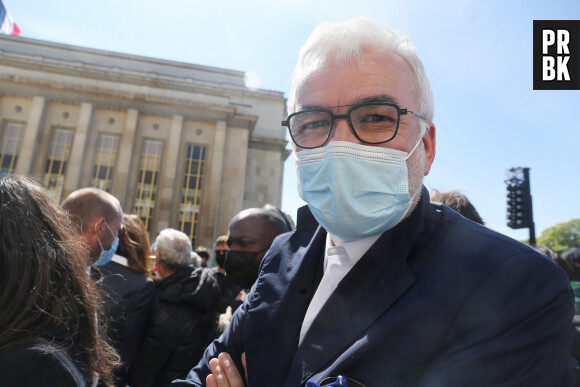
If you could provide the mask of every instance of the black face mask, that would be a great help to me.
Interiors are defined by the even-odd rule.
[[[258,255],[267,248],[259,252],[250,252],[235,250],[228,250],[226,254],[226,259],[224,269],[226,272],[226,276],[230,282],[245,289],[249,289],[257,279],[259,272],[259,267],[260,263],[257,259]]]
[[[215,256],[217,264],[221,267],[224,268],[225,259],[226,255],[226,250],[222,251],[216,251],[216,256]]]

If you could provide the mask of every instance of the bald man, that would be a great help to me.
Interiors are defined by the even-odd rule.
[[[273,241],[278,235],[291,230],[289,222],[281,212],[271,205],[263,208],[252,208],[241,211],[231,221],[229,225],[228,242],[229,249],[226,254],[225,269],[228,279],[235,284],[249,290],[258,277],[259,265]]]
[[[89,265],[93,264],[97,266],[102,266],[109,262],[115,253],[118,243],[118,233],[122,223],[122,209],[118,199],[105,191],[95,188],[82,188],[71,193],[62,203],[62,208],[68,212],[73,222],[77,227],[79,243],[86,248],[90,260]]]

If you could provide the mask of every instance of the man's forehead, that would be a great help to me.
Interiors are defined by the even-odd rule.
[[[237,238],[245,236],[250,237],[263,234],[267,229],[268,223],[265,217],[258,214],[251,214],[251,215],[238,218],[234,219],[231,223],[229,227],[229,236],[232,238]]]
[[[416,100],[416,80],[413,71],[407,62],[394,52],[370,49],[366,51],[362,60],[348,63],[336,64],[327,64],[307,75],[297,84],[295,110],[302,110],[311,106],[322,107],[348,105],[361,103],[369,99],[378,98],[380,102],[391,102],[400,105],[408,105]]]

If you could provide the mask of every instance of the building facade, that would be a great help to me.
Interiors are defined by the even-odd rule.
[[[35,177],[43,184],[58,204],[71,192],[82,187],[99,187],[119,198],[125,212],[139,214],[153,237],[167,226],[187,233],[195,246],[204,245],[210,247],[217,236],[226,234],[229,221],[240,210],[270,203],[280,207],[282,192],[283,164],[289,153],[284,128],[280,125],[285,113],[285,99],[282,92],[251,89],[245,86],[243,72],[135,56],[4,35],[0,35],[0,173],[13,173]]]

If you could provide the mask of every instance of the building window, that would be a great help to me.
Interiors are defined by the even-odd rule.
[[[151,231],[151,218],[155,204],[156,194],[156,189],[161,161],[163,141],[147,140],[144,141],[143,149],[138,177],[134,213],[140,217],[149,231]]]
[[[114,166],[116,158],[119,139],[119,136],[113,135],[101,134],[99,138],[96,159],[92,179],[92,186],[103,190],[110,193],[113,176]]]
[[[22,142],[22,140],[26,124],[7,122],[4,127],[4,130],[2,134],[0,146],[0,175],[10,174],[14,173]]]
[[[201,198],[201,194],[203,171],[206,158],[206,148],[202,146],[192,145],[188,145],[187,150],[184,181],[182,191],[182,195],[180,209],[180,230],[189,236],[194,246],[196,241],[199,225]]]
[[[44,179],[44,184],[51,198],[56,202],[60,202],[64,181],[66,174],[66,168],[69,157],[74,134],[73,130],[63,129],[58,128],[54,130],[51,142]]]

